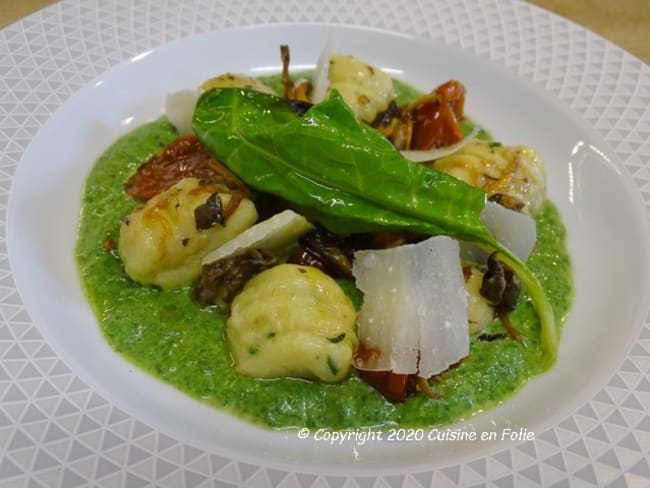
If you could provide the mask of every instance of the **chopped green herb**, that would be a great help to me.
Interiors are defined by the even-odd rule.
[[[481,140],[488,141],[492,141],[493,139],[492,135],[487,131],[483,129],[480,129],[476,135],[476,139]]]
[[[344,339],[346,335],[345,333],[341,333],[341,334],[337,336],[332,338],[328,338],[328,339],[330,342],[335,344],[340,342]]]
[[[259,351],[259,348],[256,346],[252,346],[250,347],[249,348],[249,354],[254,355]]]
[[[330,370],[335,377],[339,373],[339,368],[335,361],[333,360],[331,356],[327,356],[327,363]]]
[[[463,136],[464,137],[465,137],[471,133],[474,129],[474,124],[470,119],[464,118],[466,119],[462,119],[459,123]]]
[[[275,337],[276,336],[276,332],[270,332],[266,335],[268,336],[266,337],[270,339]]]

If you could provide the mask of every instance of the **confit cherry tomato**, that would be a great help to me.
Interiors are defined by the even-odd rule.
[[[417,150],[424,150],[451,145],[462,140],[463,134],[459,123],[463,116],[464,103],[466,90],[462,84],[455,80],[451,80],[438,87],[435,91],[437,95],[437,100],[425,103],[416,108],[412,114],[414,125],[410,149]]]
[[[188,177],[194,177],[207,180],[218,177],[235,187],[245,188],[243,183],[233,174],[213,157],[195,135],[188,135],[175,140],[141,166],[125,185],[125,192],[136,200],[145,201],[169,188],[182,179]]]
[[[358,373],[363,380],[378,391],[383,396],[388,400],[392,402],[403,402],[409,393],[415,392],[415,384],[412,379],[412,375],[395,373],[391,371],[369,371],[359,370]]]

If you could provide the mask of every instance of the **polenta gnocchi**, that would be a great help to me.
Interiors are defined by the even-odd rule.
[[[204,204],[209,197],[215,193],[215,187],[203,185],[195,178],[185,178],[170,188],[152,198],[143,206],[136,209],[123,219],[119,236],[119,253],[127,273],[133,280],[145,285],[155,285],[167,290],[182,287],[191,283],[201,274],[201,262],[207,254],[253,225],[257,219],[257,212],[253,203],[248,199],[242,199],[223,225],[219,224],[203,230],[197,228],[195,209]],[[227,207],[233,195],[226,193],[216,193],[223,206]]]
[[[291,264],[281,264],[263,272],[251,279],[233,302],[226,329],[227,338],[234,360],[235,369],[240,373],[260,378],[296,377],[318,380],[329,383],[341,381],[348,376],[357,342],[355,326],[356,312],[351,301],[332,278],[314,267]]]

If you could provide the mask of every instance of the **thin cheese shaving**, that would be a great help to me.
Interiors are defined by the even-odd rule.
[[[358,317],[358,328],[359,338],[364,348],[375,352],[359,365],[360,369],[375,370],[388,370],[403,374],[417,374],[423,377],[430,377],[443,371],[469,353],[469,339],[467,315],[467,300],[459,255],[459,243],[445,236],[436,236],[419,243],[381,250],[365,250],[356,252],[353,271],[358,288],[364,293],[364,302]]]

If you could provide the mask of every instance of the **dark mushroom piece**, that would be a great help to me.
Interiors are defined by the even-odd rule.
[[[496,313],[510,337],[518,341],[522,338],[521,334],[514,326],[508,316],[516,307],[521,290],[521,285],[516,275],[512,269],[497,259],[497,253],[493,253],[488,257],[487,264],[487,270],[485,273],[480,291],[481,295],[489,301],[494,307]]]
[[[341,276],[348,277],[352,277],[352,251],[346,244],[346,236],[340,236],[329,232],[323,228],[319,228],[309,233],[299,240],[299,247],[289,259],[290,263],[313,266],[330,275],[336,277]]]
[[[215,304],[223,311],[227,311],[232,301],[250,279],[266,269],[278,264],[278,260],[271,252],[261,249],[253,249],[242,254],[226,258],[202,266],[202,274],[192,292],[192,299],[202,305],[210,305]]]
[[[218,224],[224,226],[226,218],[224,212],[223,205],[218,193],[212,193],[208,198],[205,203],[196,207],[194,211],[195,221],[195,226],[198,231],[210,229],[211,228]]]
[[[288,104],[291,110],[297,115],[301,117],[314,105],[308,101],[296,100],[288,100]]]
[[[506,208],[514,211],[521,212],[525,205],[525,203],[518,199],[512,196],[502,193],[497,193],[488,197],[489,201],[496,203]]]

